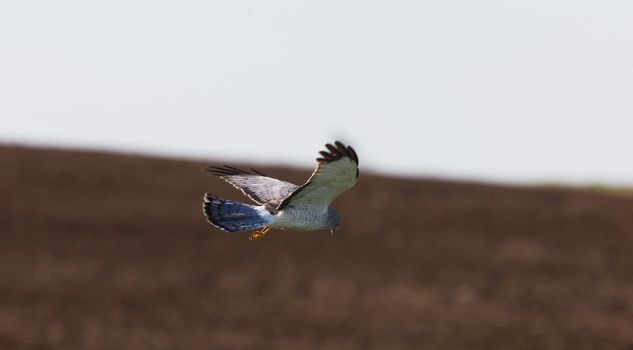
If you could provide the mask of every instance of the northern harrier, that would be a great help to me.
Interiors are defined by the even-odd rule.
[[[326,144],[327,151],[320,151],[321,157],[317,158],[317,167],[306,183],[299,186],[267,176],[257,170],[245,171],[231,166],[215,167],[208,167],[208,172],[218,176],[240,190],[258,205],[251,205],[220,198],[208,193],[204,195],[203,212],[209,222],[220,229],[230,232],[257,230],[250,235],[251,240],[259,239],[266,235],[271,228],[297,230],[301,231],[328,230],[334,233],[341,221],[339,213],[329,205],[337,196],[354,185],[358,177],[358,157],[353,148],[337,141],[333,144]]]

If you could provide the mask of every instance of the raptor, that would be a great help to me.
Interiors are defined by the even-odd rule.
[[[253,241],[265,236],[272,228],[305,231],[325,230],[334,233],[341,223],[341,215],[329,205],[335,198],[355,184],[358,178],[358,156],[352,147],[338,141],[325,145],[326,150],[320,152],[316,168],[306,183],[300,186],[268,176],[252,168],[248,171],[229,166],[216,167],[210,165],[206,171],[218,176],[240,190],[256,204],[247,204],[217,197],[209,193],[204,194],[203,212],[209,222],[219,229],[229,232],[256,230],[248,237]]]

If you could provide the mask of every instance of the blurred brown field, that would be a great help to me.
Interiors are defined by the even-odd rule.
[[[200,210],[204,191],[239,200],[249,200],[221,180],[203,174],[206,163],[90,152],[49,150],[3,146],[0,155],[0,349],[514,349],[633,349],[633,198],[612,193],[555,188],[518,187],[424,179],[392,178],[368,174],[362,170],[358,185],[335,201],[344,221],[335,237],[325,232],[304,233],[275,231],[260,241],[250,242],[247,233],[224,233],[207,224]],[[302,184],[312,169],[263,168],[259,169],[272,176]]]

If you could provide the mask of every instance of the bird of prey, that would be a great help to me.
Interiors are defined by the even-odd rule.
[[[359,174],[357,154],[352,147],[337,141],[333,144],[325,144],[327,150],[321,151],[316,168],[306,183],[300,186],[270,177],[256,170],[245,171],[231,166],[215,167],[209,166],[207,171],[212,174],[218,176],[238,189],[256,203],[256,205],[242,203],[217,197],[208,193],[204,194],[203,211],[208,221],[219,229],[230,232],[257,230],[250,235],[251,240],[259,239],[265,236],[271,228],[304,231],[324,230],[333,232],[340,226],[341,218],[338,212],[329,206],[336,197],[356,183]]]

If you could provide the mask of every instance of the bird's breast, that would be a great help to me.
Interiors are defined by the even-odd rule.
[[[275,223],[271,225],[271,227],[295,230],[304,231],[321,230],[327,228],[327,210],[299,208],[289,208],[287,207],[279,212],[276,217]]]

